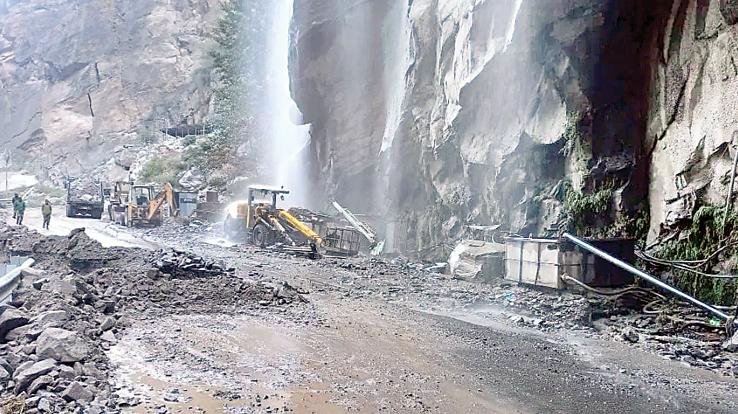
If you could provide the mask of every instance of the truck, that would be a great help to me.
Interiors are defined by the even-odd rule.
[[[88,178],[82,178],[68,177],[65,181],[65,186],[67,190],[66,207],[66,217],[88,217],[96,219],[100,219],[104,210],[104,198],[102,184],[100,181]]]

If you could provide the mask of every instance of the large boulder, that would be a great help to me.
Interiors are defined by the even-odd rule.
[[[90,346],[76,333],[68,330],[51,327],[44,330],[36,341],[36,354],[41,358],[52,358],[60,362],[67,363],[81,361],[85,359],[90,353]]]
[[[32,364],[26,367],[19,367],[14,376],[15,384],[16,382],[15,391],[16,395],[24,390],[36,379],[52,371],[56,367],[57,363],[54,359],[48,358]]]
[[[490,282],[496,278],[499,279],[503,277],[505,272],[504,265],[505,246],[502,244],[477,240],[463,240],[459,242],[450,255],[448,261],[452,277],[458,279],[469,281],[484,282]]]
[[[30,321],[25,313],[13,307],[5,307],[0,309],[0,332],[0,339],[4,339],[8,332],[14,329],[27,324]]]

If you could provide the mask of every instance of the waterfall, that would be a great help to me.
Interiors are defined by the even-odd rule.
[[[406,92],[406,74],[412,62],[411,49],[411,33],[407,3],[398,1],[395,8],[391,11],[390,19],[387,23],[389,30],[384,30],[383,45],[385,66],[383,79],[386,104],[385,109],[386,116],[383,137],[380,151],[380,155],[386,152],[393,144],[401,120],[403,104]]]
[[[261,110],[261,141],[264,147],[267,162],[263,167],[271,185],[282,186],[292,191],[287,201],[287,205],[292,206],[305,205],[308,192],[307,187],[308,183],[305,156],[305,149],[310,139],[310,125],[303,124],[302,115],[291,95],[289,68],[290,29],[293,12],[293,0],[272,0],[271,26],[268,32],[264,57],[267,70],[264,85],[264,97]]]
[[[382,44],[384,65],[383,84],[385,119],[381,144],[379,151],[379,163],[377,167],[377,178],[374,198],[375,202],[374,210],[382,214],[387,214],[399,188],[398,184],[397,169],[403,155],[395,148],[397,139],[402,139],[401,127],[408,89],[408,73],[415,58],[415,53],[409,15],[409,1],[397,1],[389,12],[383,28]]]

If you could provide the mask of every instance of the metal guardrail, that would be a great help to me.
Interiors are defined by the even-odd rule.
[[[20,265],[14,268],[0,277],[0,304],[6,304],[12,297],[12,293],[19,284],[22,271],[30,267],[35,263],[34,259],[29,258]]]
[[[644,272],[625,262],[612,256],[605,252],[574,236],[568,233],[564,233],[563,237],[567,239],[582,248],[635,275],[652,284],[672,293],[677,296],[725,320],[730,319],[729,315],[663,282],[657,278]]]

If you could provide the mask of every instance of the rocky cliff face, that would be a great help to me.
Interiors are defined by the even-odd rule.
[[[650,215],[650,239],[676,228],[692,216],[699,204],[724,202],[735,150],[736,110],[735,96],[738,2],[731,0],[618,1],[610,0],[312,0],[294,2],[290,64],[292,94],[313,132],[309,151],[311,180],[321,187],[316,202],[333,196],[355,210],[382,215],[391,223],[388,235],[409,250],[425,249],[467,232],[471,226],[488,226],[525,235],[555,233],[570,214],[564,201],[566,192],[593,194],[608,188],[592,224],[608,236],[634,233],[627,223]],[[125,147],[141,148],[148,132],[165,126],[203,121],[210,109],[211,79],[207,57],[207,36],[217,15],[216,0],[106,1],[0,0],[0,143],[24,155],[39,169],[72,172],[103,163],[124,164]]]
[[[525,235],[555,231],[561,218],[563,190],[570,187],[587,193],[603,187],[614,189],[605,221],[608,226],[645,209],[649,156],[644,144],[651,106],[652,70],[657,64],[659,38],[671,10],[667,2],[560,0],[542,2],[529,0],[469,0],[361,1],[318,0],[296,3],[293,37],[295,45],[292,58],[293,93],[308,122],[313,124],[314,173],[327,192],[357,209],[388,213],[401,223],[400,232],[411,250],[437,245],[447,237],[459,236],[469,225],[495,226]]]
[[[14,149],[17,157],[26,160],[31,168],[57,174],[89,169],[102,163],[118,161],[123,146],[140,148],[147,135],[160,128],[200,121],[209,110],[211,76],[207,60],[207,35],[217,15],[217,0],[176,0],[165,2],[150,0],[111,1],[95,0],[4,0],[0,5],[0,145]]]
[[[646,147],[651,153],[649,198],[652,216],[650,237],[654,237],[665,230],[676,228],[684,221],[691,218],[697,206],[704,203],[724,205],[738,140],[738,71],[737,67],[738,51],[738,2],[731,0],[710,1],[683,0],[673,2],[654,57],[655,65]]]

